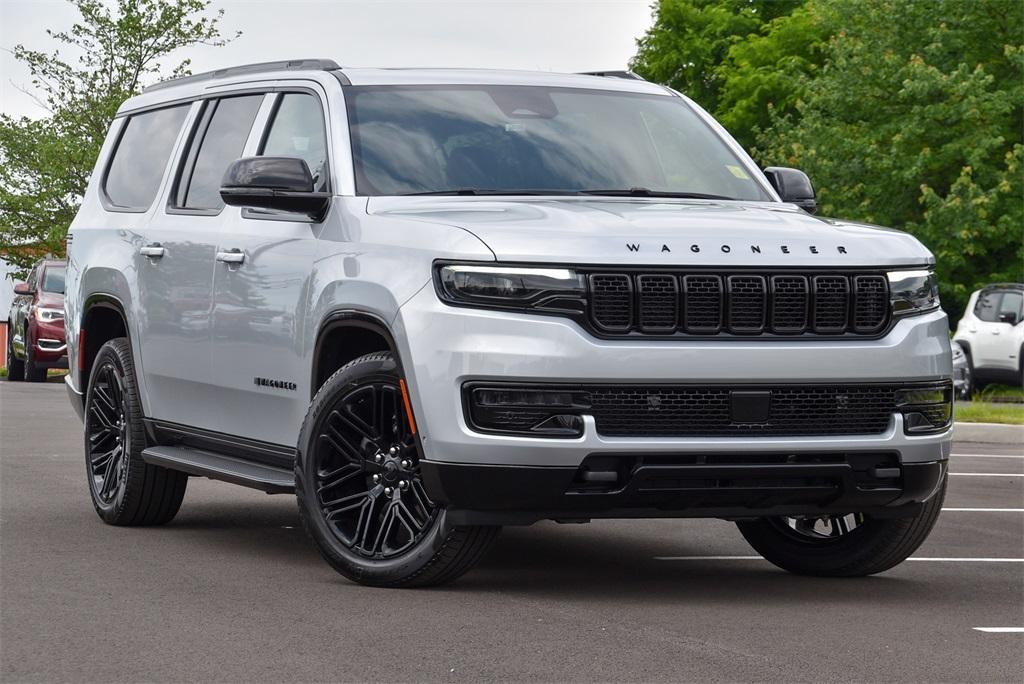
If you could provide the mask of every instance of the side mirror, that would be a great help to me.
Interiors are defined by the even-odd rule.
[[[1017,318],[1017,314],[1014,312],[1007,312],[1005,313],[1001,313],[998,315],[998,319],[1000,322],[1007,323],[1013,327],[1018,322]]]
[[[800,170],[786,167],[769,167],[763,170],[769,181],[784,202],[796,204],[809,213],[814,214],[818,210],[814,188],[808,176]]]
[[[15,295],[33,295],[34,293],[27,283],[22,282],[15,284],[14,289]]]
[[[326,215],[330,202],[330,193],[314,192],[314,181],[306,162],[300,158],[282,157],[250,157],[236,160],[226,170],[220,189],[220,194],[225,204],[233,206],[261,208],[305,214],[318,221]]]

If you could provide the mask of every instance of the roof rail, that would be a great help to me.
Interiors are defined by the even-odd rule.
[[[627,70],[611,70],[607,71],[577,72],[581,75],[586,75],[603,77],[616,78],[645,81],[645,79],[631,71]]]
[[[148,92],[182,84],[206,80],[210,80],[250,73],[295,70],[329,71],[341,69],[340,65],[329,59],[296,59],[248,64],[189,75],[158,82],[143,89],[143,92]]]

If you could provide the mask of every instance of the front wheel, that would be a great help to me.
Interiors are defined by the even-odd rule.
[[[26,358],[24,362],[24,378],[29,382],[44,382],[47,378],[47,369],[37,366],[33,357],[33,346],[26,332],[25,338],[26,344]]]
[[[766,559],[779,567],[794,573],[804,575],[843,577],[864,576],[883,572],[904,561],[921,545],[932,529],[940,512],[946,491],[945,478],[940,489],[919,510],[913,517],[886,519],[871,518],[857,513],[816,517],[777,517],[738,522],[739,530],[751,546]]]
[[[15,355],[13,345],[13,328],[8,323],[7,334],[7,367],[8,373],[7,377],[9,381],[23,381],[25,371],[24,360],[19,360]]]
[[[448,523],[445,509],[430,501],[420,477],[418,446],[397,363],[390,353],[371,353],[349,363],[327,380],[314,397],[302,429],[296,462],[296,491],[302,523],[326,561],[341,574],[364,585],[397,587],[428,586],[450,582],[471,569],[494,541],[500,527],[458,527]]]

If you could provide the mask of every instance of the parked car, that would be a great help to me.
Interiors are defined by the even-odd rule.
[[[953,372],[953,384],[955,393],[959,398],[966,399],[970,399],[974,389],[970,364],[967,356],[960,344],[954,341],[951,345]]]
[[[14,381],[27,380],[33,382],[45,381],[48,369],[66,369],[68,365],[64,323],[65,261],[46,259],[38,262],[32,269],[26,282],[15,284],[15,295],[8,317],[8,379]]]
[[[71,400],[84,419],[88,489],[98,516],[113,525],[158,525],[175,517],[191,474],[276,492],[295,492],[305,528],[328,563],[354,581],[387,587],[449,582],[474,566],[503,525],[616,517],[710,517],[734,520],[758,553],[796,574],[855,576],[881,572],[901,562],[923,542],[941,510],[951,441],[952,371],[947,318],[940,308],[932,254],[907,233],[816,217],[812,182],[797,169],[759,167],[703,109],[676,92],[622,73],[583,75],[473,70],[343,69],[327,59],[239,67],[165,82],[124,103],[113,122],[71,233],[68,310]]]
[[[1000,383],[1024,387],[1024,310],[1024,283],[990,285],[972,293],[965,312],[958,324],[953,340],[962,347],[966,357],[966,363],[975,387],[979,388],[988,383]]]

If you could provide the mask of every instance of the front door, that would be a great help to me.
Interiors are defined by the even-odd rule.
[[[261,210],[229,208],[217,255],[214,281],[213,338],[213,381],[217,388],[224,432],[260,442],[294,447],[309,402],[310,367],[303,354],[304,340],[317,332],[303,329],[308,309],[318,226],[306,216]],[[320,94],[309,91],[275,93],[269,107],[266,129],[246,155],[297,157],[306,160],[319,191],[329,190],[326,125]]]

